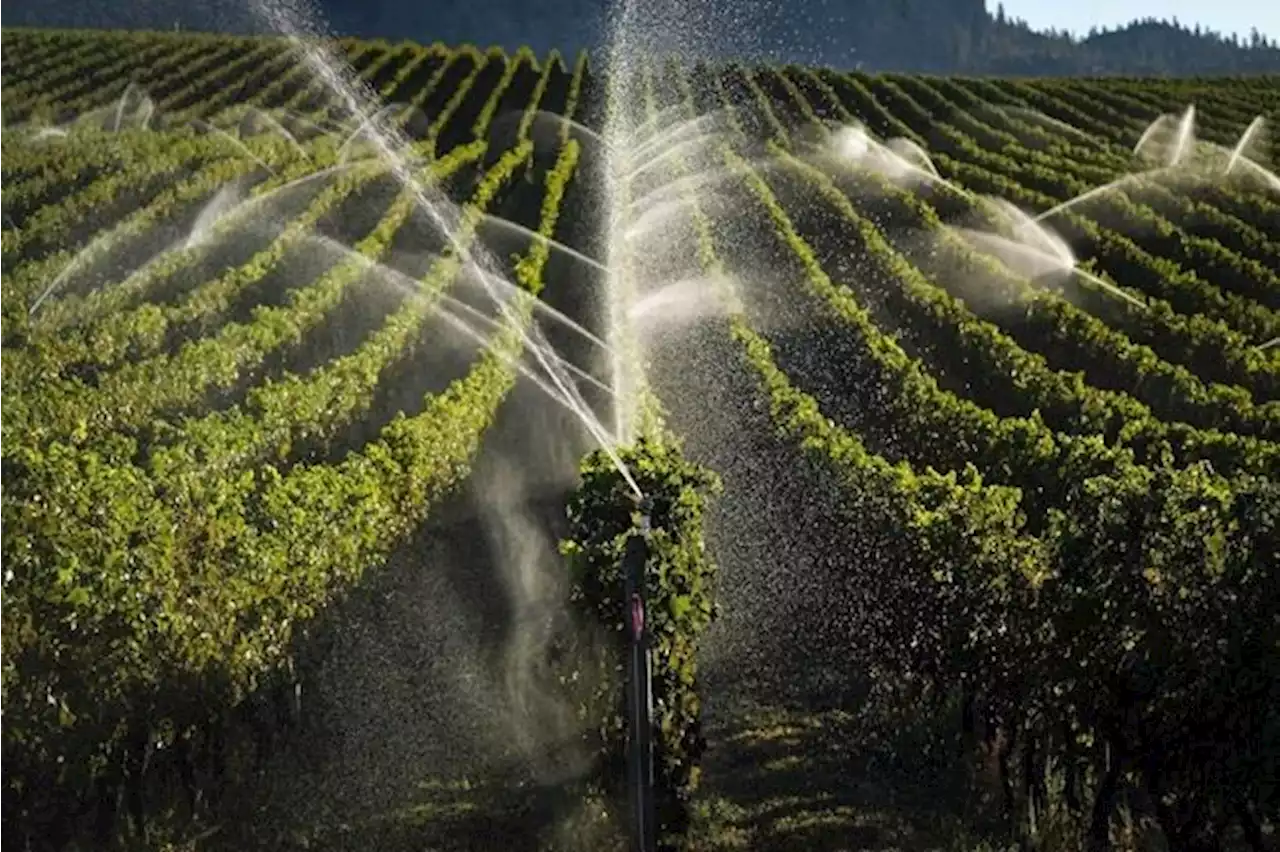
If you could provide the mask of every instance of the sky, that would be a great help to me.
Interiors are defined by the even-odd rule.
[[[1280,40],[1280,3],[1273,0],[1067,0],[1003,0],[1007,16],[1024,19],[1035,29],[1067,29],[1080,34],[1086,33],[1093,25],[1112,27],[1140,18],[1151,16],[1168,19],[1176,16],[1181,23],[1190,26],[1197,24],[1228,34],[1238,32],[1242,38],[1247,36],[1251,27],[1256,26],[1262,34]],[[987,6],[994,13],[998,0],[987,0]]]

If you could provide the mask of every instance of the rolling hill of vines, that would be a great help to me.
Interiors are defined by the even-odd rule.
[[[652,351],[646,388],[665,409],[658,428],[725,478],[720,503],[769,506],[776,537],[805,538],[796,558],[823,593],[774,617],[808,625],[847,667],[949,714],[975,753],[989,755],[1002,817],[1026,833],[1059,819],[1102,846],[1114,842],[1114,814],[1138,813],[1180,850],[1273,844],[1280,797],[1280,349],[1280,213],[1280,194],[1263,184],[1201,177],[1123,183],[1083,204],[1055,207],[1144,168],[1133,152],[1152,120],[1195,103],[1199,144],[1229,151],[1257,116],[1280,119],[1279,79],[966,79],[738,65],[633,67],[621,102],[592,61],[455,46],[339,40],[337,47],[410,141],[409,169],[460,204],[455,239],[467,246],[495,216],[528,230],[501,244],[510,281],[603,335],[590,275],[537,235],[597,257],[603,252],[593,142],[556,115],[598,130],[613,109],[640,126],[666,116],[725,115],[714,194],[691,190],[664,254],[688,261],[670,276],[698,279],[725,309],[697,329],[697,350],[718,377],[699,397],[752,439],[749,452],[714,439],[682,380],[681,343]],[[6,30],[3,57],[3,419],[5,839],[43,849],[145,829],[163,789],[185,791],[165,806],[203,814],[222,780],[251,764],[292,714],[302,636],[445,512],[496,438],[526,428],[510,408],[533,309],[527,300],[500,315],[460,282],[464,266],[382,159],[344,160],[353,112],[279,39],[189,34]],[[804,830],[744,802],[769,785],[743,782],[745,739],[713,732],[706,786],[739,809],[749,848],[823,848],[863,823],[808,791],[827,828]],[[1027,272],[965,237],[1001,225],[984,195],[1045,218],[1096,287]],[[904,183],[885,171],[810,156],[853,125],[926,153],[937,183]],[[441,347],[443,303],[485,318],[486,345]],[[734,621],[735,541],[718,546],[725,620]],[[208,215],[254,195],[268,200],[250,221]]]

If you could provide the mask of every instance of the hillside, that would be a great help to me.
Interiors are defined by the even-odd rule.
[[[595,756],[618,732],[614,646],[627,631],[618,564],[643,539],[657,700],[664,849],[996,848],[1266,849],[1280,823],[1280,571],[1280,184],[1266,124],[1280,119],[1280,79],[1011,79],[850,71],[814,66],[665,60],[641,48],[612,76],[591,56],[349,39],[329,44],[341,67],[285,39],[185,34],[7,29],[3,35],[3,562],[4,843],[20,849],[625,849],[618,765]]]
[[[1140,20],[1118,29],[1077,35],[1037,32],[1023,21],[1007,18],[1000,3],[988,6],[981,0],[813,0],[744,0],[730,4],[676,0],[645,0],[641,14],[646,20],[670,22],[659,29],[665,52],[685,46],[704,58],[797,63],[851,69],[982,74],[1068,75],[1094,74],[1177,75],[1280,73],[1280,46],[1266,39],[1242,41],[1170,21]],[[396,0],[320,0],[313,4],[335,35],[493,45],[513,50],[524,44],[541,53],[555,49],[567,54],[583,49],[601,50],[610,37],[611,0],[512,0],[483,4],[446,0],[410,4]],[[312,4],[298,0],[276,0],[260,4],[261,14],[243,0],[212,0],[197,4],[157,0],[144,3],[106,4],[92,0],[60,0],[56,5],[33,0],[12,0],[6,9],[7,26],[78,27],[202,31],[232,33],[269,32],[268,14],[273,8],[308,9]]]

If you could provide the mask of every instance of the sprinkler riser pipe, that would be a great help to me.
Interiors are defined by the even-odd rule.
[[[652,665],[647,618],[646,577],[648,517],[646,513],[642,526],[647,536],[633,536],[628,541],[623,560],[623,590],[624,609],[627,614],[627,745],[628,797],[631,816],[631,847],[634,852],[656,852],[657,831],[653,792],[654,786]]]

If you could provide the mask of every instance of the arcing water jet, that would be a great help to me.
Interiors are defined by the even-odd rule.
[[[533,229],[494,214],[485,213],[480,220],[484,226],[519,236],[526,239],[536,240],[545,244],[555,253],[568,257],[594,270],[608,273],[607,267],[583,253],[554,239],[548,237]]]
[[[215,135],[229,143],[245,156],[253,160],[270,173],[275,174],[274,169],[267,163],[251,151],[241,140],[224,130],[200,119],[193,119],[192,126]]]
[[[634,324],[641,335],[648,335],[664,329],[679,329],[709,316],[721,316],[727,313],[727,308],[719,297],[714,283],[704,278],[694,278],[665,285],[651,292],[634,303],[629,314],[629,321]]]
[[[240,205],[243,201],[238,183],[233,182],[221,187],[214,196],[201,210],[192,226],[189,234],[183,244],[184,250],[206,243],[210,240],[215,224],[231,211]]]
[[[1140,185],[1148,181],[1154,181],[1171,173],[1173,166],[1165,166],[1125,175],[1058,204],[1034,217],[1034,222],[1042,222],[1080,205],[1115,192],[1121,191],[1133,185]]]
[[[310,159],[310,155],[292,132],[287,129],[279,120],[264,110],[252,106],[242,118],[240,124],[240,135],[254,135],[263,131],[256,125],[263,124],[268,132],[274,132],[289,143],[300,156]]]
[[[1178,166],[1190,151],[1195,141],[1194,133],[1196,113],[1194,103],[1187,107],[1178,123],[1177,131],[1174,148],[1171,157],[1170,166]]]
[[[264,214],[263,206],[281,200],[294,191],[355,167],[338,165],[308,174],[261,194],[251,196],[225,211],[210,224],[209,240],[219,239],[220,229],[234,227],[255,215]],[[129,223],[127,219],[114,227],[98,235],[86,246],[76,254],[32,303],[27,315],[33,316],[49,298],[64,288],[70,279],[86,267],[107,256],[128,229]],[[113,289],[124,293],[133,288],[146,277],[150,265],[161,261],[172,251],[183,250],[179,244],[159,253],[148,265],[132,271],[121,281],[113,285]],[[61,328],[68,319],[56,311],[49,318],[50,328]]]
[[[580,421],[603,447],[611,447],[614,441],[585,404],[569,376],[544,354],[549,348],[536,326],[530,331],[489,282],[501,278],[496,262],[482,249],[474,251],[458,239],[460,210],[440,189],[424,185],[415,178],[404,153],[410,144],[397,128],[381,126],[372,120],[378,111],[370,107],[375,95],[340,59],[329,52],[321,43],[322,28],[313,20],[305,19],[298,10],[281,2],[273,4],[268,0],[256,0],[254,11],[295,45],[305,64],[325,87],[338,97],[375,149],[378,158],[386,163],[404,189],[412,193],[416,205],[430,218],[465,268],[475,269],[493,301],[511,327],[520,334],[523,344],[539,360],[553,384],[572,405]]]
[[[1236,145],[1231,151],[1225,171],[1229,175],[1244,159],[1257,159],[1259,154],[1264,153],[1267,147],[1267,123],[1265,118],[1260,115],[1254,118],[1242,134]]]
[[[979,196],[979,200],[996,213],[1007,225],[1011,236],[965,228],[948,228],[950,232],[958,236],[977,250],[994,256],[1017,275],[1033,280],[1048,277],[1063,280],[1079,278],[1094,287],[1140,308],[1147,307],[1142,300],[1105,280],[1079,267],[1073,252],[1065,240],[1044,225],[1041,217],[1032,217],[1005,200],[997,197]]]
[[[1210,179],[1217,175],[1253,178],[1270,191],[1280,191],[1280,180],[1275,173],[1259,162],[1267,152],[1267,125],[1263,116],[1256,116],[1242,133],[1236,145],[1229,149],[1221,145],[1197,139],[1195,135],[1195,106],[1189,105],[1180,116],[1162,114],[1144,130],[1134,148],[1134,153],[1141,158],[1159,164],[1157,168],[1142,174],[1153,174],[1167,170],[1190,171],[1195,178]],[[1192,152],[1199,152],[1201,156],[1191,159]]]
[[[928,155],[917,143],[898,136],[882,143],[875,139],[865,127],[856,124],[841,127],[832,133],[828,145],[819,151],[820,155],[848,165],[853,165],[875,172],[893,183],[910,185],[924,183],[940,186],[965,198],[974,198],[973,194],[962,187],[941,177]]]

